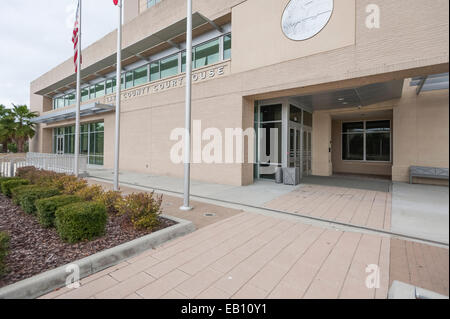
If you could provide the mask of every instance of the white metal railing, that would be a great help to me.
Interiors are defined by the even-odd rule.
[[[37,168],[56,172],[61,173],[74,174],[74,166],[75,156],[72,154],[59,154],[37,153],[29,152],[26,155],[25,163],[26,161],[26,166],[33,166]],[[78,161],[79,173],[81,175],[87,174],[88,155],[79,155]]]
[[[5,156],[7,157],[0,157],[0,176],[5,177],[11,177],[15,176],[16,172],[17,169],[21,167],[27,166],[25,157],[11,157]]]

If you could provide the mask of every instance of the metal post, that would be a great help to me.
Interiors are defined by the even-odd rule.
[[[187,0],[187,20],[186,43],[186,85],[185,118],[185,129],[184,164],[184,200],[183,205],[179,210],[187,211],[191,210],[190,203],[190,166],[191,144],[191,104],[192,82],[192,0]]]
[[[74,168],[74,175],[78,177],[79,175],[79,168],[78,164],[79,152],[80,122],[80,114],[81,92],[80,87],[81,83],[81,79],[80,75],[81,71],[81,50],[82,14],[82,0],[79,0],[79,12],[76,14],[79,14],[78,36],[77,51],[78,51],[77,66],[76,83],[77,81],[76,100],[76,114],[75,133]]]
[[[120,131],[120,116],[121,82],[121,75],[122,71],[121,60],[122,34],[122,15],[123,1],[119,0],[118,6],[119,6],[118,28],[117,35],[117,52],[116,75],[116,99],[115,122],[115,129],[114,162],[114,190],[117,191],[119,190],[119,161]]]

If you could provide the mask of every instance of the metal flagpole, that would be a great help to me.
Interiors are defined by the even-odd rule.
[[[185,118],[185,129],[184,164],[184,200],[183,205],[179,210],[187,211],[191,210],[190,203],[190,166],[191,144],[191,104],[192,82],[192,0],[187,0],[187,20],[186,43],[186,85]]]
[[[117,52],[116,75],[116,98],[115,121],[115,137],[114,154],[115,158],[114,163],[114,190],[117,191],[119,190],[119,155],[120,133],[120,115],[121,81],[121,75],[122,71],[121,60],[122,34],[122,20],[123,0],[119,0],[118,4],[119,8],[118,26],[117,37]]]
[[[76,112],[75,135],[74,166],[74,172],[75,176],[79,177],[79,153],[80,123],[80,115],[81,93],[81,75],[80,77],[81,69],[81,43],[82,21],[82,0],[79,0],[78,9],[79,10],[77,13],[79,21],[78,22],[78,31],[77,54],[77,68],[76,81],[77,85],[76,94]]]

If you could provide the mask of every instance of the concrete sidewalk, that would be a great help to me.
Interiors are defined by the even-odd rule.
[[[412,185],[404,183],[394,183],[392,195],[392,209],[391,228],[393,232],[404,234],[445,243],[449,244],[449,188],[444,186],[420,185],[416,184]]]

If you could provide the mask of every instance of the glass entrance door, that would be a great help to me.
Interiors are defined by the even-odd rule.
[[[303,135],[302,156],[302,176],[308,176],[312,174],[312,149],[311,130],[307,128],[303,128]]]
[[[289,149],[289,162],[288,166],[292,168],[296,167],[300,168],[301,166],[301,129],[299,128],[290,128]]]
[[[56,154],[62,155],[63,153],[64,155],[64,136],[57,136],[56,139]]]

